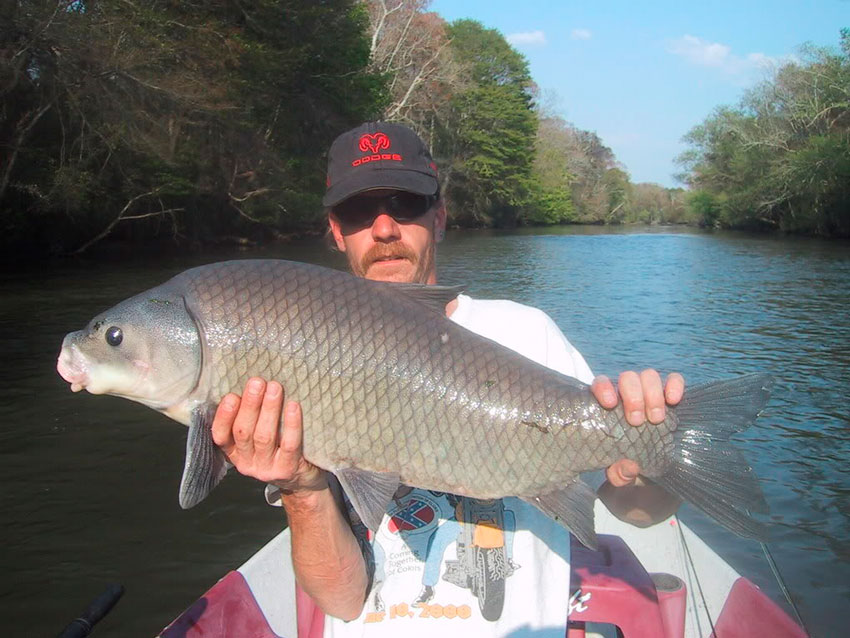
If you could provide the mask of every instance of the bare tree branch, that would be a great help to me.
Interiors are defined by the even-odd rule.
[[[446,40],[422,66],[412,81],[404,95],[388,112],[387,117],[391,119],[398,116],[401,110],[405,108],[414,92],[417,87],[430,72],[432,67],[443,51],[450,43],[451,40]]]
[[[184,210],[183,208],[164,209],[140,215],[126,216],[126,214],[135,203],[144,198],[156,195],[160,189],[156,189],[138,195],[130,199],[122,209],[118,216],[109,223],[104,230],[75,250],[70,254],[78,255],[84,252],[94,244],[108,236],[117,224],[125,220],[139,219],[170,214]]]
[[[373,26],[373,30],[370,48],[370,56],[374,56],[387,18],[389,15],[402,8],[405,0],[400,0],[396,6],[388,10],[385,0],[378,0],[381,10],[381,14],[377,22]]]
[[[39,109],[33,114],[28,123],[18,130],[12,142],[11,149],[6,158],[4,164],[2,176],[0,176],[0,201],[4,197],[11,175],[21,147],[27,136],[36,124],[53,106],[55,99],[51,99],[48,103]],[[21,126],[21,120],[25,120],[26,114],[20,118],[17,126]]]

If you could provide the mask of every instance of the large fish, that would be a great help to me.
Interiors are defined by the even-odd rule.
[[[484,499],[518,496],[561,521],[584,543],[594,547],[593,491],[577,477],[580,472],[602,468],[625,456],[640,463],[643,474],[687,500],[737,534],[762,538],[765,529],[748,512],[767,510],[757,482],[743,458],[729,443],[730,435],[750,425],[767,401],[772,380],[764,375],[751,375],[690,388],[660,426],[629,427],[621,407],[609,411],[600,407],[585,384],[537,364],[446,319],[444,305],[459,292],[454,288],[374,282],[322,267],[286,261],[248,260],[218,263],[191,269],[96,316],[85,329],[65,336],[57,371],[77,390],[116,395],[145,404],[190,427],[179,500],[188,509],[205,498],[227,471],[226,459],[211,439],[211,421],[220,398],[230,391],[240,392],[249,376],[281,380],[289,398],[301,402],[304,418],[304,458],[336,475],[363,521],[375,530],[400,483]]]

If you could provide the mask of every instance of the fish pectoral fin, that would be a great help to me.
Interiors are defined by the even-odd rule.
[[[400,476],[396,473],[381,473],[367,471],[352,467],[338,470],[334,473],[348,496],[356,512],[365,525],[373,531],[377,531],[388,506],[400,484]]]
[[[540,495],[529,497],[523,497],[523,500],[536,507],[549,516],[569,528],[582,544],[592,549],[597,549],[597,542],[594,524],[594,503],[596,496],[595,492],[581,480],[577,479],[572,483],[565,487]]]
[[[225,455],[212,439],[211,428],[216,406],[200,406],[193,410],[188,432],[184,468],[179,494],[179,504],[184,509],[188,509],[203,501],[225,475],[228,468]]]

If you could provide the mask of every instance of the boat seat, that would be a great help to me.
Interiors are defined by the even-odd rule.
[[[626,638],[682,638],[684,629],[685,592],[683,583],[674,576],[664,575],[667,580],[674,579],[673,592],[666,592],[661,579],[656,578],[658,587],[622,539],[616,536],[600,535],[598,550],[588,550],[573,538],[571,550],[571,585],[575,593],[570,600],[570,621],[567,634],[570,638],[583,638],[585,622],[615,624]],[[243,575],[237,571],[231,571],[160,633],[160,638],[219,638],[223,636],[250,636],[254,638],[280,638],[270,627]],[[324,616],[312,600],[301,589],[296,588],[297,638],[318,638],[323,634]]]
[[[271,629],[244,576],[239,571],[231,571],[160,633],[158,638],[221,638],[225,636],[249,636],[253,638],[296,638],[292,636],[281,637]],[[300,587],[296,586],[297,638],[319,638],[323,635],[324,615],[314,602]]]
[[[686,592],[684,582],[672,575],[649,575],[621,537],[599,534],[597,550],[588,549],[571,536],[571,588],[575,593],[571,596],[568,630],[568,638],[584,638],[586,623],[603,623],[618,626],[624,638],[682,638],[684,631]]]
[[[224,636],[249,636],[253,638],[281,638],[270,629],[267,621],[242,574],[237,571],[231,571],[160,633],[159,638],[220,638]]]
[[[739,578],[733,586],[715,625],[710,638],[748,638],[752,636],[768,636],[772,638],[806,638],[807,634],[803,628],[798,625],[754,584],[745,578]]]

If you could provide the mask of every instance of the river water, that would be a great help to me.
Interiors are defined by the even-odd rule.
[[[773,525],[770,548],[812,636],[836,636],[844,626],[850,594],[850,412],[850,244],[839,242],[700,232],[663,228],[611,231],[574,228],[550,231],[449,233],[437,256],[441,283],[462,284],[473,296],[508,298],[548,311],[598,375],[646,367],[682,372],[689,383],[754,371],[770,371],[777,379],[774,395],[758,424],[737,438],[762,481]],[[95,313],[190,266],[228,258],[279,257],[343,267],[319,242],[302,242],[264,250],[150,258],[128,255],[118,263],[85,261],[0,276],[0,506],[3,534],[0,612],[7,635],[53,636],[110,582],[124,583],[127,593],[109,617],[96,628],[94,636],[152,636],[229,569],[235,568],[283,526],[281,511],[264,506],[259,483],[230,475],[203,504],[187,512],[178,509],[177,492],[183,462],[185,429],[144,407],[116,398],[72,393],[55,372],[55,359],[64,333],[81,328]],[[780,593],[758,543],[737,538],[686,506],[681,516],[730,563],[781,602]]]

